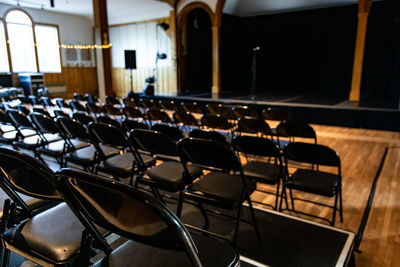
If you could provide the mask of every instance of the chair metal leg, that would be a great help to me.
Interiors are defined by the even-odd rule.
[[[240,208],[239,206],[238,211],[236,221],[233,240],[233,244],[236,246],[238,236],[239,228],[241,213],[242,205],[240,205]],[[251,208],[250,208],[251,210],[253,209]],[[250,203],[249,204],[250,206]]]
[[[183,194],[184,194],[183,190],[180,190],[178,198],[177,207],[177,209],[176,214],[178,218],[181,218],[181,215],[183,203]]]
[[[278,208],[279,193],[280,186],[280,182],[279,180],[277,184],[276,197],[274,210],[277,210]]]
[[[333,226],[335,225],[335,221],[337,209],[338,196],[339,194],[338,192],[335,196],[335,200],[333,209],[333,213],[331,225]]]
[[[80,250],[79,257],[79,266],[89,266],[90,262],[90,250],[92,246],[93,240],[89,235],[89,231],[86,229],[85,228],[82,232],[82,237]]]
[[[340,219],[342,223],[343,221],[343,211],[342,196],[342,192],[341,187],[340,185],[339,192],[339,201],[340,211],[339,209]]]
[[[292,189],[290,188],[289,187],[290,201],[291,199],[292,210],[295,211],[294,201]]]
[[[205,230],[208,230],[209,226],[209,220],[205,210],[201,202],[198,202],[198,206],[202,215],[203,215],[204,221],[203,227],[201,227]]]
[[[254,211],[253,207],[252,202],[249,195],[247,195],[247,202],[248,202],[251,215],[252,216],[253,226],[255,230],[260,246],[262,246],[262,241],[258,225],[256,217]]]

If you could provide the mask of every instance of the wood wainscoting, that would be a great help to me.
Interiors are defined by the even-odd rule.
[[[175,76],[172,67],[158,67],[158,94],[163,94],[176,93],[177,89],[176,82],[176,74]],[[122,68],[112,68],[113,89],[117,96],[121,97],[125,96],[130,90],[130,75],[129,70]],[[142,93],[145,85],[145,79],[148,77],[153,76],[153,68],[140,68],[138,69],[132,70],[132,85],[133,91],[138,93]]]
[[[53,94],[53,96],[59,96],[69,98],[73,96],[73,93],[78,92],[82,94],[92,94],[97,95],[98,93],[97,75],[95,67],[63,67],[62,73],[44,73],[45,82],[47,86],[62,85],[66,85],[66,93],[61,93]]]

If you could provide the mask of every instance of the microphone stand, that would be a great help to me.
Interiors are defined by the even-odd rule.
[[[257,52],[261,49],[259,48],[261,47],[257,46],[253,48],[252,66],[252,82],[250,96],[251,96],[251,100],[254,101],[256,100],[255,92],[256,88],[256,66]]]

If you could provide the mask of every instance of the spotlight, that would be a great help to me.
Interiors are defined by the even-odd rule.
[[[53,7],[51,8],[55,7],[54,2],[54,0],[50,0],[50,7]]]
[[[159,26],[165,31],[167,31],[169,28],[169,24],[163,22],[157,25]]]

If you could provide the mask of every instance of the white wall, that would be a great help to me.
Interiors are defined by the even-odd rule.
[[[60,13],[43,10],[27,8],[20,7],[30,15],[35,23],[41,23],[54,24],[59,26],[60,44],[71,44],[76,45],[93,44],[93,24],[87,17]],[[66,49],[61,48],[63,66],[84,66],[89,67],[95,65],[94,60],[94,52],[92,51],[92,62],[81,61],[80,59],[76,62],[68,62],[66,59]],[[3,19],[5,13],[11,8],[15,8],[15,6],[3,4],[0,4],[0,15]],[[80,53],[79,52],[78,57],[79,59]]]
[[[112,50],[112,65],[116,68],[124,68],[124,50],[136,50],[137,64],[137,68],[154,68],[157,50],[156,47],[156,22],[150,22],[148,23],[144,23],[113,27],[109,28],[110,37],[110,41],[113,45]],[[158,35],[159,53],[167,53],[167,59],[163,60],[159,60],[158,65],[159,67],[171,66],[171,41],[168,35],[158,26]]]
[[[209,6],[211,10],[215,13],[216,8],[218,1],[219,0],[183,0],[181,1],[180,1],[177,7],[177,14],[179,14],[185,6],[191,3],[196,2],[202,2]],[[261,1],[263,0],[259,0]]]

